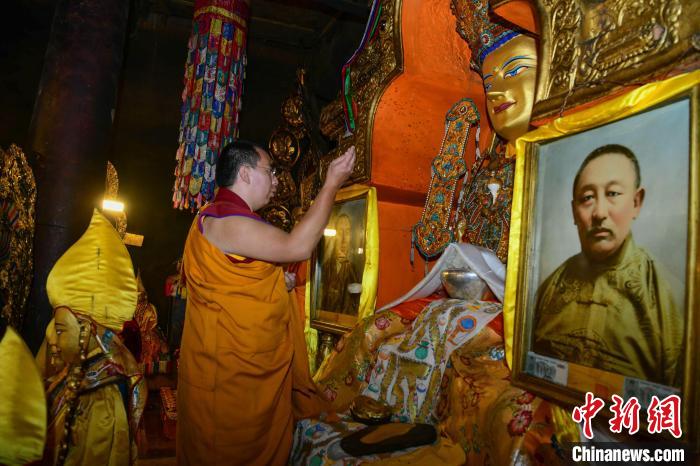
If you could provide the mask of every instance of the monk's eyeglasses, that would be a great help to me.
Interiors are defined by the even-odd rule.
[[[266,167],[261,165],[257,165],[257,168],[262,168],[268,172],[270,176],[270,177],[274,177],[276,175],[277,171],[278,170],[274,167]]]

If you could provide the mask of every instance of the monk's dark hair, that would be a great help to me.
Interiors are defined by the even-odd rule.
[[[611,154],[619,154],[625,156],[633,164],[635,171],[635,188],[639,188],[641,184],[641,179],[640,168],[638,160],[634,153],[630,149],[625,146],[617,144],[609,144],[597,148],[587,155],[578,170],[575,177],[573,185],[573,198],[576,198],[576,188],[581,174],[588,164],[595,159],[601,156]]]
[[[217,187],[224,187],[231,186],[236,180],[240,168],[245,165],[255,168],[260,158],[259,150],[263,150],[261,146],[250,141],[239,139],[227,145],[222,149],[216,164],[216,172],[215,179]]]

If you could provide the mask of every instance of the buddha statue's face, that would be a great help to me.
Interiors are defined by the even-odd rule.
[[[537,60],[535,39],[525,35],[518,35],[485,57],[482,67],[482,74],[487,100],[487,110],[492,124],[496,132],[507,141],[513,141],[528,131],[534,101]]]
[[[66,365],[76,364],[80,358],[80,347],[79,343],[80,333],[80,325],[78,320],[74,313],[67,307],[60,307],[55,310],[53,318],[47,327],[45,336],[49,355],[49,364],[55,370],[59,370]]]

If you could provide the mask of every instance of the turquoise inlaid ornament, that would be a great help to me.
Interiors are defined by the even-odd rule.
[[[416,358],[421,360],[425,359],[428,355],[428,348],[429,342],[425,341],[421,341],[423,342],[419,343],[419,347],[415,350],[415,354]]]
[[[445,133],[439,153],[432,162],[432,172],[430,185],[421,219],[414,227],[412,233],[412,247],[416,246],[421,254],[428,259],[439,255],[447,246],[451,242],[455,241],[452,224],[452,208],[454,193],[460,178],[464,176],[465,180],[468,172],[464,158],[464,152],[469,136],[470,129],[476,126],[476,147],[478,152],[479,140],[478,126],[480,118],[477,108],[472,99],[465,98],[457,102],[447,113],[445,124]],[[413,253],[411,253],[411,263],[413,260]]]

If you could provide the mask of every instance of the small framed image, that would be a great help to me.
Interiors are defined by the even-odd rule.
[[[338,334],[344,333],[352,328],[359,318],[372,313],[376,294],[378,251],[376,197],[374,188],[355,185],[339,191],[328,223],[321,239],[311,259],[310,294],[311,324],[313,328]]]
[[[588,392],[608,402],[615,394],[625,400],[635,397],[645,411],[657,399],[680,397],[683,440],[696,441],[698,432],[693,420],[698,419],[698,312],[700,308],[698,262],[699,175],[698,144],[698,112],[700,73],[696,72],[647,85],[586,110],[557,119],[518,140],[505,310],[515,316],[513,383],[541,395],[569,405],[581,405]]]

